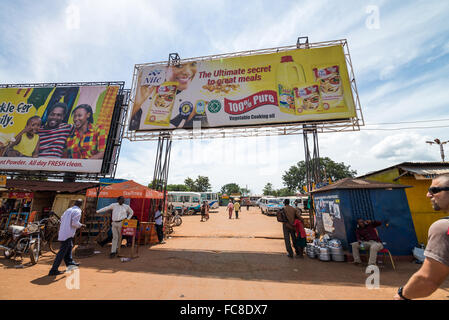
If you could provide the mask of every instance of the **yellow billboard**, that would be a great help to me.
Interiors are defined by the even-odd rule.
[[[106,152],[107,140],[110,133],[111,123],[120,85],[99,85],[48,86],[36,87],[14,87],[0,88],[0,170],[21,170],[96,173],[101,172],[104,157],[110,157]]]
[[[347,119],[357,117],[343,48],[340,44],[327,47],[307,49],[295,49],[274,53],[232,57],[217,59],[182,62],[177,65],[137,65],[137,76],[134,84],[135,92],[129,129],[133,131],[146,131],[183,128],[188,129],[195,127],[208,128],[270,125],[321,120]]]

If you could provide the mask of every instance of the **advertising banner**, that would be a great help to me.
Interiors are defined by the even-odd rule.
[[[137,65],[137,78],[134,86],[136,90],[129,127],[129,131],[146,131],[183,128],[188,129],[195,127],[208,128],[269,125],[321,120],[347,119],[357,116],[343,49],[340,45],[309,49],[296,49],[275,53],[223,58],[222,59],[182,62],[178,65]]]
[[[100,173],[113,113],[118,92],[119,86],[96,85],[85,86],[71,86],[65,87],[59,86],[27,88],[17,87],[0,88],[0,170],[32,170],[89,173]]]
[[[130,236],[134,236],[136,235],[137,225],[137,220],[133,219],[127,220],[129,219],[125,219],[124,221],[123,219],[121,233],[123,235]]]

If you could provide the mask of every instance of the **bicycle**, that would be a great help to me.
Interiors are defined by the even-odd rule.
[[[42,237],[42,243],[45,245],[49,244],[48,245],[49,250],[53,253],[57,254],[59,248],[58,233],[59,233],[60,221],[59,217],[54,212],[50,212],[50,214],[49,218],[43,219],[44,220],[44,227]]]

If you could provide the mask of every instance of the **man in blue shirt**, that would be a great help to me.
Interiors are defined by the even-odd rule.
[[[74,206],[66,210],[63,214],[61,218],[60,228],[59,230],[58,239],[61,243],[61,247],[56,256],[52,267],[48,275],[50,276],[54,276],[64,273],[58,270],[58,269],[63,259],[67,267],[71,265],[76,266],[80,265],[74,261],[72,257],[73,241],[75,234],[77,229],[81,227],[85,227],[85,225],[80,223],[81,214],[82,212],[81,207],[83,203],[83,199],[79,199],[75,201]]]

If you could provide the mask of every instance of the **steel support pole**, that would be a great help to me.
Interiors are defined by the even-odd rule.
[[[320,158],[319,151],[318,137],[317,130],[316,126],[311,126],[303,125],[303,136],[305,157],[306,177],[306,183],[307,189],[309,196],[314,184],[316,185],[322,181],[321,176]],[[312,230],[316,227],[316,223],[314,223],[314,207],[312,201],[311,206],[309,212],[309,216]],[[308,135],[312,134],[313,140],[313,149],[312,154],[309,147],[309,142]]]
[[[152,187],[156,190],[163,193],[163,199],[161,204],[162,208],[162,213],[166,213],[165,212],[167,197],[166,195],[168,178],[170,161],[172,140],[171,136],[168,132],[168,134],[161,134],[158,139],[158,144],[155,165],[153,177]],[[156,205],[156,202],[153,198],[152,203],[153,211]],[[164,225],[166,225],[169,216],[165,216]]]

